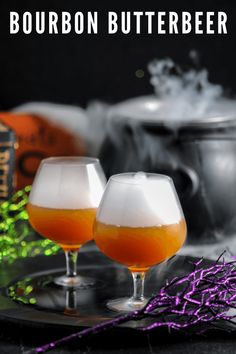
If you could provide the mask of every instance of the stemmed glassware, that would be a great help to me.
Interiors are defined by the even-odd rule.
[[[30,222],[34,229],[41,235],[52,240],[60,245],[65,252],[66,258],[66,275],[55,279],[55,283],[68,287],[86,287],[92,284],[92,280],[77,275],[77,258],[80,247],[85,243],[93,238],[93,224],[96,212],[106,184],[106,179],[98,159],[85,157],[56,157],[46,159],[42,161],[32,186],[27,207]]]
[[[100,204],[98,210],[94,227],[94,238],[96,243],[102,252],[112,259],[126,266],[132,273],[134,284],[134,292],[132,298],[125,298],[110,300],[107,305],[110,309],[118,311],[129,311],[142,308],[147,301],[144,296],[144,281],[145,275],[150,267],[166,260],[175,254],[182,246],[186,237],[186,225],[184,217],[172,179],[164,175],[139,173],[126,173],[112,176],[109,180]]]

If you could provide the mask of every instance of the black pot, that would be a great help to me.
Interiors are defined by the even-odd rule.
[[[193,242],[203,241],[210,242],[234,235],[236,231],[236,120],[231,117],[220,117],[194,121],[182,122],[175,126],[171,124],[166,125],[161,121],[151,122],[146,119],[133,120],[128,117],[118,115],[113,112],[110,121],[110,132],[104,142],[100,155],[101,162],[108,177],[113,174],[130,171],[142,171],[167,174],[173,178],[183,209],[187,221],[189,240]]]

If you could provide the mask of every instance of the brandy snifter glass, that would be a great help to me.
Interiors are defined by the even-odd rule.
[[[134,292],[132,298],[117,299],[109,301],[107,305],[110,309],[118,311],[129,311],[142,308],[148,300],[144,296],[144,281],[145,275],[149,268],[154,265],[162,262],[173,256],[184,244],[186,236],[186,223],[178,197],[172,180],[168,176],[139,172],[137,173],[126,173],[112,176],[109,180],[104,193],[98,210],[94,227],[94,238],[97,245],[103,253],[115,261],[125,265],[132,273],[134,284]]]
[[[32,186],[27,207],[30,223],[35,230],[41,235],[59,244],[65,252],[66,258],[66,275],[55,279],[55,283],[68,287],[84,287],[90,284],[92,280],[77,275],[77,260],[78,252],[81,246],[93,238],[93,225],[97,208],[103,193],[106,182],[105,176],[98,159],[87,157],[56,157],[46,159],[41,162]]]

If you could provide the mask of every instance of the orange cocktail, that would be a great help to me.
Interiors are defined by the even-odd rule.
[[[114,260],[128,267],[132,271],[147,271],[150,267],[167,259],[174,255],[182,246],[186,237],[186,224],[183,218],[177,223],[167,225],[148,227],[126,227],[110,225],[105,224],[98,221],[95,226],[94,237],[97,244],[101,251]]]
[[[132,173],[133,172],[111,176],[107,184],[96,215],[96,220],[94,226],[94,238],[97,245],[104,254],[114,260],[128,267],[132,274],[134,286],[133,296],[130,298],[123,298],[111,300],[107,303],[108,308],[117,311],[123,311],[127,312],[140,309],[146,304],[147,300],[144,296],[144,281],[145,275],[149,268],[170,258],[181,248],[185,241],[187,229],[183,212],[172,180],[167,176],[142,172]]]
[[[78,209],[58,209],[41,207],[29,203],[27,206],[27,210],[29,215],[29,219],[31,224],[36,231],[43,236],[52,240],[59,244],[65,250],[73,250],[78,249],[86,242],[93,238],[93,223],[95,218],[96,210],[95,208]]]

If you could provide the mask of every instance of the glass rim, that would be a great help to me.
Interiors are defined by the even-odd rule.
[[[138,185],[142,183],[141,181],[143,181],[141,178],[140,182],[138,179],[134,181],[130,182],[131,181],[124,181],[120,180],[120,177],[123,176],[132,176],[140,172],[142,172],[148,177],[154,177],[154,176],[160,179],[161,180],[167,180],[171,183],[173,183],[173,181],[171,177],[167,175],[163,174],[155,173],[151,173],[142,171],[138,171],[136,172],[128,172],[116,174],[110,176],[109,180],[112,180],[118,183],[128,184],[133,185]]]
[[[54,157],[49,157],[41,160],[41,164],[61,165],[65,164],[68,165],[78,165],[83,166],[91,164],[95,164],[100,163],[99,159],[94,157],[80,156],[56,156]]]

